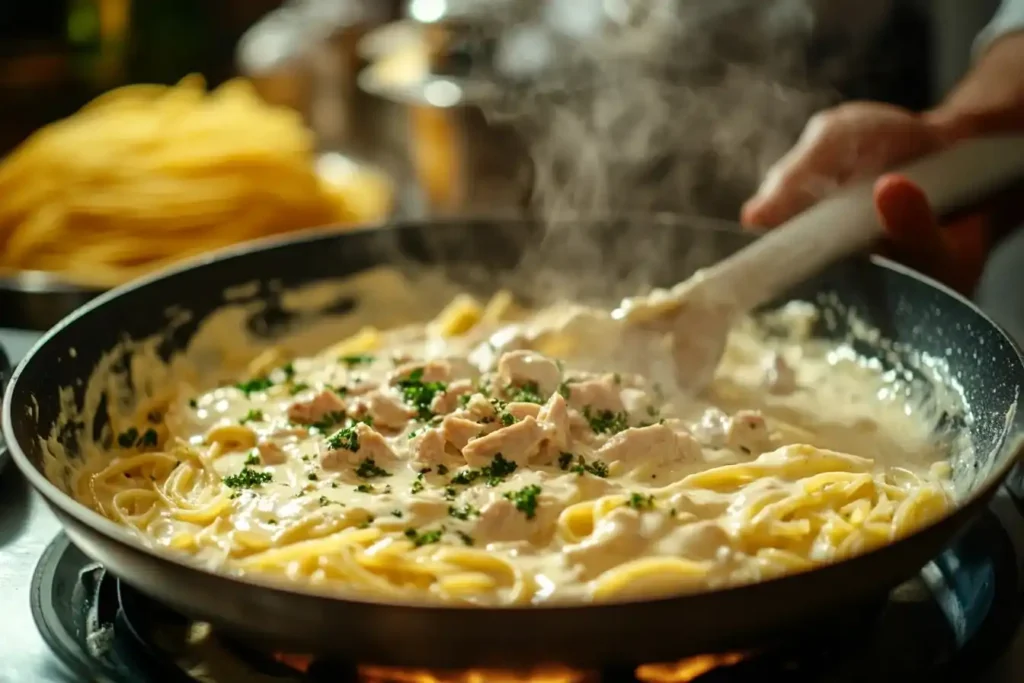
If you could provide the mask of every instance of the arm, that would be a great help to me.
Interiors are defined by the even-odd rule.
[[[940,135],[949,142],[983,133],[1024,131],[1024,0],[1005,0],[999,12],[978,38],[976,49],[981,54],[974,67],[946,99],[937,107],[923,115],[926,122],[935,127]]]

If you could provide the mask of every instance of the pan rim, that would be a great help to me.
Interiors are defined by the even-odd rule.
[[[794,583],[810,573],[818,575],[851,562],[864,562],[928,532],[938,526],[948,524],[960,513],[975,508],[994,494],[1024,453],[1024,434],[1013,428],[1020,416],[1021,387],[1017,386],[1013,407],[1007,414],[1004,428],[992,452],[1000,454],[1011,448],[1016,454],[991,471],[979,486],[944,515],[906,537],[844,560],[765,580],[710,590],[647,598],[635,598],[621,601],[546,603],[510,606],[453,604],[430,600],[391,600],[362,595],[355,591],[322,590],[310,585],[293,582],[271,575],[239,575],[225,569],[208,567],[193,557],[160,547],[148,546],[126,529],[79,502],[48,480],[22,449],[13,429],[14,393],[24,369],[53,338],[82,318],[121,296],[201,266],[282,246],[318,240],[327,236],[398,230],[402,225],[447,224],[470,224],[495,219],[482,216],[420,221],[414,219],[351,227],[327,226],[259,239],[193,258],[107,291],[75,310],[42,335],[21,360],[7,382],[0,412],[0,421],[10,456],[34,489],[64,514],[104,536],[107,540],[126,546],[131,550],[200,574],[205,578],[246,584],[300,599],[328,600],[337,605],[354,604],[364,607],[384,606],[421,612],[463,612],[493,614],[565,612],[584,609],[591,613],[595,610],[612,611],[637,604],[682,603],[692,598],[731,595],[738,597],[751,592]],[[991,325],[1015,352],[1018,362],[1024,365],[1024,353],[1008,333],[966,297],[929,277],[884,257],[872,254],[865,258],[871,265],[929,285],[955,300]],[[706,223],[701,229],[713,232],[737,232],[737,224],[725,220],[665,215],[644,217],[673,222],[696,219]]]

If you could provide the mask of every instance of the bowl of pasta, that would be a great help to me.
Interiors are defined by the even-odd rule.
[[[315,139],[297,112],[263,102],[247,80],[231,80],[208,92],[201,77],[190,75],[174,86],[132,85],[106,92],[69,117],[41,128],[0,162],[0,325],[44,330],[97,293],[185,259],[248,240],[331,224],[355,225],[382,221],[391,211],[393,189],[389,178],[381,171],[339,153],[317,151]]]
[[[669,284],[743,246],[751,239],[728,225],[649,216],[640,221],[591,221],[582,240],[578,226],[459,220],[401,223],[365,230],[320,231],[253,242],[139,280],[97,297],[49,331],[14,372],[4,399],[4,428],[14,461],[46,499],[74,543],[138,590],[259,647],[401,666],[510,666],[539,661],[584,665],[673,660],[697,653],[740,649],[816,629],[855,628],[848,615],[919,570],[985,505],[1017,459],[1021,421],[1016,407],[1024,370],[1018,349],[996,325],[961,297],[895,264],[870,256],[846,260],[735,326],[714,383],[698,397],[675,389],[662,348],[604,339],[600,304],[647,286]]]

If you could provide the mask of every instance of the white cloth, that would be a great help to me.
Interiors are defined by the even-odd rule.
[[[974,47],[975,55],[979,55],[998,38],[1013,32],[1024,30],[1024,0],[1002,0],[1000,7],[993,18],[977,37]]]

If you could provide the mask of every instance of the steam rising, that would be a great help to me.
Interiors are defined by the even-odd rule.
[[[576,284],[569,292],[562,281],[556,289],[561,296],[578,296],[581,289],[619,296],[608,288],[610,270],[627,256],[629,264],[614,275],[623,290],[630,291],[651,284],[651,265],[665,260],[664,246],[654,239],[644,220],[624,219],[656,212],[735,219],[740,204],[753,190],[766,169],[788,149],[810,114],[827,103],[830,89],[811,82],[806,67],[806,52],[814,24],[814,11],[807,0],[524,0],[506,5],[481,44],[498,42],[489,78],[500,82],[499,95],[488,108],[489,119],[512,123],[528,144],[534,172],[533,210],[547,227],[544,242],[530,262],[558,263],[557,270]],[[592,224],[596,218],[601,225],[612,223],[615,242],[628,248],[625,253],[609,248],[608,234]]]

